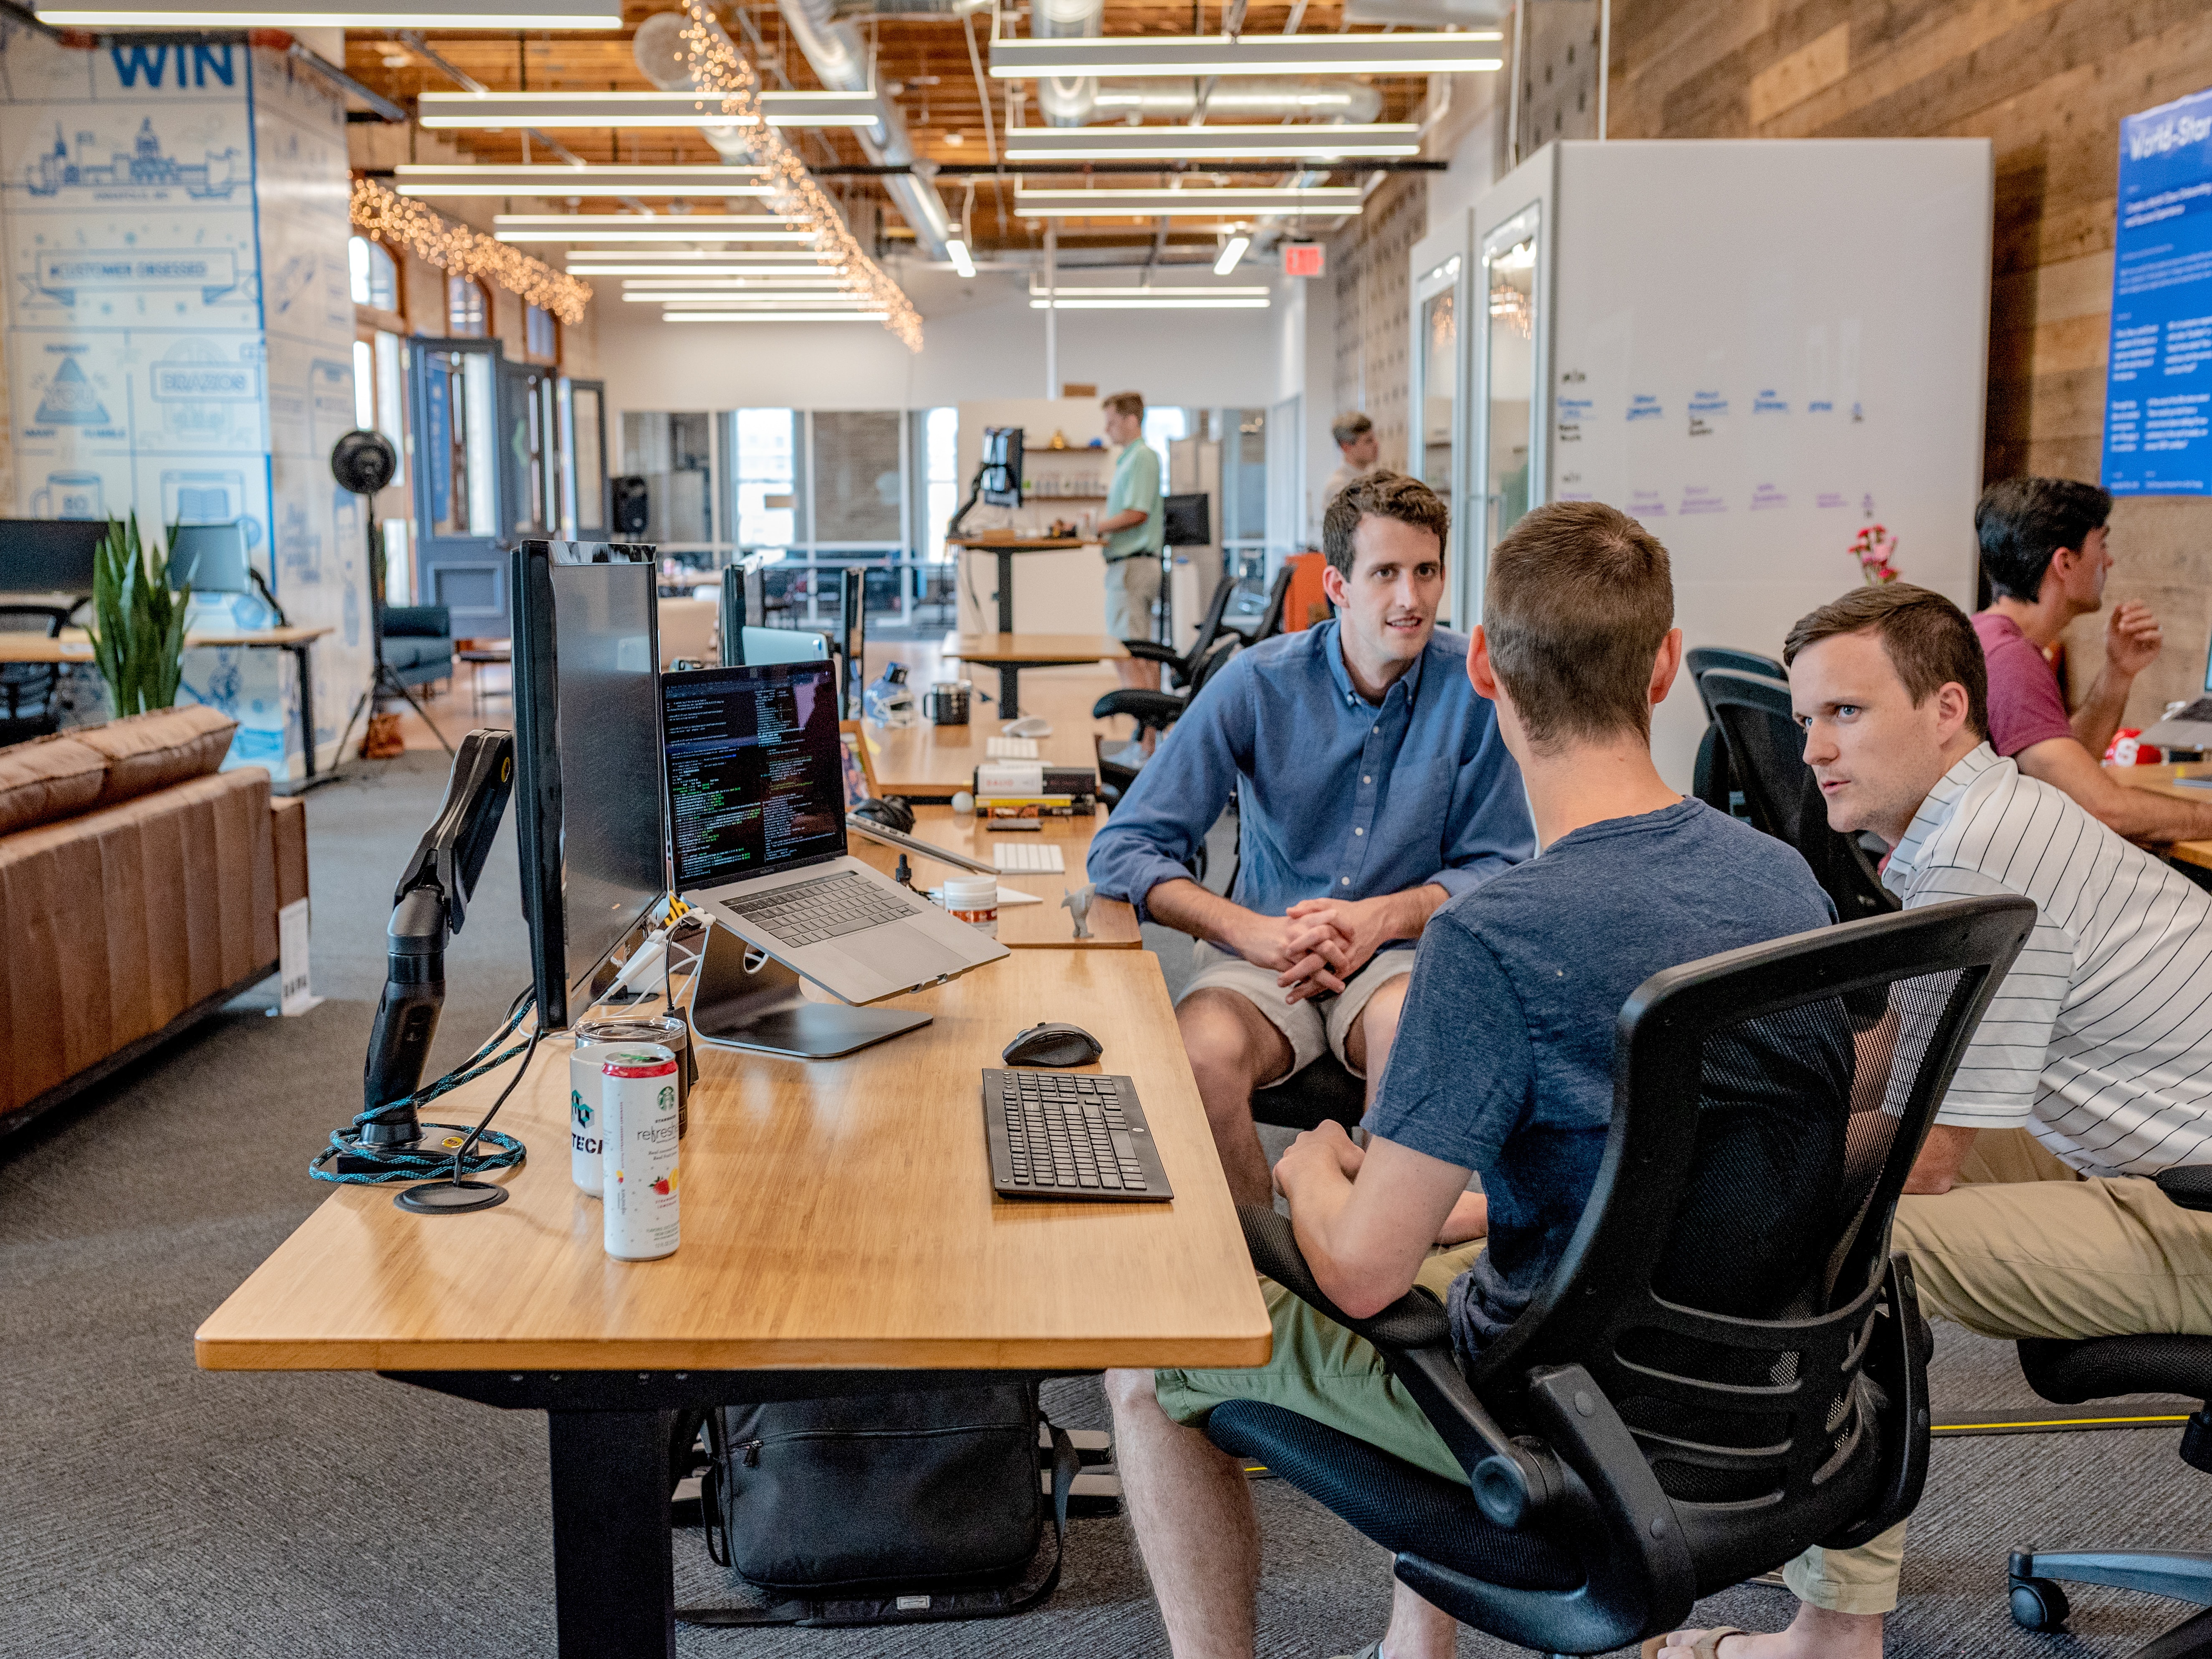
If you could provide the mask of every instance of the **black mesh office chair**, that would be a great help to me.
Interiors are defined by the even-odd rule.
[[[1148,729],[1165,734],[1206,684],[1243,644],[1234,634],[1218,641],[1194,670],[1187,687],[1179,692],[1125,688],[1105,693],[1093,705],[1092,714],[1097,720],[1127,716],[1136,722],[1133,738],[1140,738]],[[1118,763],[1110,765],[1112,778],[1103,769],[1100,781],[1125,791],[1139,769]],[[1102,752],[1101,769],[1109,768]]]
[[[1468,1474],[1464,1483],[1443,1480],[1299,1414],[1254,1401],[1212,1410],[1206,1431],[1223,1449],[1267,1465],[1394,1553],[1396,1578],[1462,1622],[1544,1654],[1600,1653],[1679,1626],[1697,1598],[1788,1561],[1810,1544],[1861,1544],[1912,1511],[1925,1476],[1929,1432],[1924,1371],[1929,1344],[1906,1259],[1887,1251],[1895,1201],[1971,1031],[2034,922],[2033,903],[2002,895],[1883,916],[1737,951],[1654,975],[1631,996],[1617,1023],[1614,1116],[1591,1200],[1558,1267],[1521,1317],[1462,1370],[1440,1304],[1418,1290],[1369,1320],[1353,1320],[1329,1304],[1306,1269],[1287,1219],[1267,1209],[1239,1212],[1259,1269],[1373,1342]],[[1836,1086],[1827,1066],[1787,1076],[1790,1060],[1822,1052],[1850,1071],[1848,1122],[1834,1210],[1785,1249],[1764,1243],[1758,1103],[1806,1099],[1805,1083]],[[1768,1310],[1708,1311],[1747,1262],[1796,1289]]]
[[[1269,588],[1258,626],[1252,633],[1248,642],[1255,645],[1284,633],[1288,590],[1295,573],[1294,568],[1286,563],[1278,571]]]
[[[1725,738],[1730,772],[1755,827],[1797,849],[1835,903],[1839,921],[1851,921],[1895,911],[1902,902],[1882,885],[1873,858],[1856,839],[1828,828],[1825,802],[1812,772],[1802,762],[1803,734],[1792,713],[1788,687],[1763,676],[1714,669],[1699,678],[1698,688]]]
[[[1121,641],[1132,658],[1158,663],[1165,669],[1170,688],[1179,688],[1189,685],[1210,652],[1225,631],[1223,618],[1237,585],[1235,576],[1224,574],[1215,588],[1189,650],[1180,653],[1149,640],[1127,640]]]
[[[1720,647],[1695,647],[1685,653],[1685,665],[1708,720],[1695,762],[1692,793],[1715,809],[1741,817],[1742,800],[1730,771],[1724,739],[1701,684],[1704,674],[1715,669],[1764,677],[1786,686],[1786,671],[1781,663],[1754,653]]]
[[[2057,1404],[2070,1405],[2128,1394],[2172,1392],[2206,1402],[2187,1420],[2179,1449],[2181,1460],[2199,1472],[2212,1473],[2212,1338],[2164,1334],[2144,1334],[2081,1340],[2024,1340],[2017,1344],[2023,1372],[2038,1395]],[[2015,1622],[2032,1631],[2061,1630],[2070,1610],[2060,1583],[2092,1583],[2149,1593],[2212,1609],[2212,1553],[2112,1551],[2021,1552],[2011,1554],[2008,1574],[2009,1602]],[[2193,1615],[2138,1650],[2131,1659],[2212,1659],[2212,1610]],[[2172,1201],[2191,1210],[2212,1211],[2212,1166],[2168,1169],[2157,1180]]]
[[[47,663],[0,663],[0,747],[50,733],[58,729],[60,666]],[[26,604],[0,605],[0,632],[27,633],[50,639],[57,637],[66,620],[70,607]]]

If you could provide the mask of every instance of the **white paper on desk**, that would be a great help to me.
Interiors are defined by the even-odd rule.
[[[1042,903],[1045,902],[1042,898],[1001,884],[997,890],[997,903],[1000,908]],[[933,902],[943,905],[943,889],[933,888],[927,891],[927,896]]]

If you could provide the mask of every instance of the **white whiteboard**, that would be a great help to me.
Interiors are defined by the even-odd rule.
[[[1689,645],[1733,646],[1775,656],[1792,621],[1860,581],[1848,547],[1862,525],[1879,520],[1900,539],[1895,562],[1905,578],[1972,605],[1976,554],[1971,519],[1981,484],[1992,198],[1990,147],[1985,139],[1619,142],[1562,144],[1557,161],[1547,429],[1551,499],[1602,499],[1640,519],[1674,556],[1677,617]],[[1686,683],[1657,711],[1654,752],[1669,784],[1686,789],[1705,720]],[[1486,198],[1479,222],[1502,220],[1531,195],[1524,184],[1516,202]]]

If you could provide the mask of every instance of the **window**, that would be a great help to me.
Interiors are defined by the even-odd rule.
[[[441,537],[491,537],[498,534],[495,468],[497,458],[493,362],[488,352],[429,351],[425,367],[425,434],[420,458],[428,469],[430,534]]]
[[[480,283],[460,276],[448,276],[447,282],[448,337],[459,338],[487,338],[490,332],[491,307],[489,294]]]
[[[353,350],[356,428],[380,432],[392,443],[398,463],[391,488],[401,486],[405,481],[406,429],[402,343],[398,336],[386,330],[368,330],[355,342]]]
[[[928,562],[943,562],[948,557],[945,540],[947,526],[961,500],[961,482],[957,469],[957,410],[952,407],[939,407],[917,412],[915,418],[921,433],[920,470],[923,481],[923,520],[915,541]]]
[[[391,253],[379,244],[364,237],[354,236],[349,241],[349,264],[352,301],[396,314],[401,311],[398,267]]]
[[[530,360],[548,364],[557,363],[559,352],[559,331],[557,321],[550,313],[533,305],[525,307],[525,355]]]
[[[901,445],[902,416],[896,411],[815,411],[811,416],[811,459],[807,471],[812,484],[812,538],[816,544],[854,550],[896,549],[902,544],[903,484]]]
[[[1190,410],[1176,407],[1147,407],[1142,418],[1142,439],[1158,454],[1164,495],[1170,475],[1170,443],[1190,436]]]
[[[802,414],[788,409],[748,409],[735,410],[728,420],[735,496],[736,541],[744,549],[788,548],[804,539],[798,494],[803,452],[800,441]]]
[[[647,486],[648,527],[645,538],[664,545],[710,544],[714,538],[712,483],[712,418],[705,413],[624,412],[622,422],[623,473],[644,477]]]

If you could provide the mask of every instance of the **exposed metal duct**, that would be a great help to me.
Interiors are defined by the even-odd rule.
[[[1342,79],[1317,77],[1222,77],[1206,103],[1208,119],[1231,125],[1262,118],[1300,118],[1310,120],[1368,124],[1380,119],[1382,94],[1372,86]],[[1162,80],[1097,82],[1092,106],[1092,120],[1101,123],[1132,118],[1186,121],[1196,112],[1197,88],[1195,82]]]
[[[830,21],[831,0],[779,0],[785,21],[825,89],[839,91],[870,91],[867,57],[859,39],[848,26]],[[633,41],[633,58],[647,77],[665,90],[681,90],[691,87],[681,38],[686,21],[683,13],[664,11],[641,22]],[[933,261],[945,259],[951,221],[933,187],[922,176],[900,174],[884,177],[882,183],[915,235],[918,250]],[[878,125],[854,131],[872,163],[908,165],[916,159],[898,109],[879,98]],[[709,127],[701,131],[718,152],[735,162],[750,159],[743,129]]]
[[[1030,26],[1031,38],[1073,38],[1097,36],[1102,33],[1104,0],[1033,0]],[[1100,84],[1096,77],[1046,77],[1036,82],[1036,100],[1048,125],[1080,126],[1090,124]]]
[[[954,20],[988,10],[994,0],[833,0],[830,15],[836,21],[883,18],[899,18]]]

